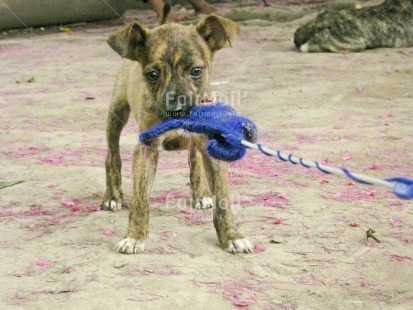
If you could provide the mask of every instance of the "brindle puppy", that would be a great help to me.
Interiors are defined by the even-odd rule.
[[[109,38],[108,42],[111,47],[124,58],[114,92],[108,115],[107,132],[108,155],[106,161],[106,178],[107,188],[101,209],[114,211],[121,209],[123,196],[121,188],[121,160],[119,150],[119,142],[121,131],[127,122],[131,111],[137,121],[140,131],[146,130],[170,117],[186,115],[195,104],[200,102],[203,96],[210,94],[211,63],[215,52],[222,48],[237,37],[239,29],[235,23],[223,17],[209,15],[193,26],[185,26],[177,24],[162,25],[150,30],[138,23],[134,22],[121,29]],[[214,223],[220,243],[229,252],[252,252],[252,244],[235,229],[229,202],[227,180],[227,164],[212,159],[206,152],[205,144],[206,138],[202,135],[192,135],[189,143],[188,138],[172,133],[163,141],[164,149],[171,150],[189,147],[191,167],[190,180],[194,207],[202,209],[214,207]],[[129,221],[126,237],[117,244],[117,251],[125,253],[136,253],[144,251],[144,241],[148,234],[149,218],[149,198],[158,160],[158,146],[163,142],[157,139],[147,148],[141,144],[136,145],[133,157],[133,195],[129,212]],[[164,15],[160,23],[166,20]]]
[[[339,52],[343,51],[356,52],[368,49],[383,47],[406,47],[413,46],[413,0],[387,0],[377,6],[367,7],[360,9],[353,8],[349,9],[329,10],[320,13],[317,17],[298,29],[295,33],[294,38],[294,42],[297,48],[304,52]]]

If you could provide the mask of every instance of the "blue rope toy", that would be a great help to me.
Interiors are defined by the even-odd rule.
[[[150,145],[152,141],[160,135],[168,131],[180,128],[192,133],[204,134],[208,137],[207,150],[210,156],[216,159],[230,162],[242,159],[244,157],[247,148],[260,150],[264,155],[277,157],[283,161],[287,161],[293,164],[300,164],[307,168],[316,168],[326,174],[339,174],[347,177],[358,183],[380,185],[392,188],[395,195],[403,199],[413,199],[413,179],[408,177],[396,177],[385,179],[379,179],[360,174],[352,173],[345,168],[340,169],[320,164],[317,162],[307,160],[293,156],[293,154],[284,154],[280,151],[274,151],[265,147],[260,144],[254,144],[258,137],[258,130],[255,124],[247,118],[238,115],[234,109],[228,105],[219,102],[212,104],[195,106],[186,117],[175,119],[170,119],[153,127],[149,130],[140,133],[139,140],[146,145]]]
[[[183,118],[168,120],[158,125],[147,131],[142,132],[139,137],[140,141],[146,145],[150,145],[152,139],[170,130],[181,128],[190,132],[208,135],[207,149],[210,156],[216,159],[230,162],[239,160],[246,154],[246,147],[239,142],[245,140],[252,142],[256,142],[258,135],[258,130],[254,123],[250,120],[237,114],[233,108],[223,103],[216,103],[214,104],[196,106],[191,110],[189,115]]]

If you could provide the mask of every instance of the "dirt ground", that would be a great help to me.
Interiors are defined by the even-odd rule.
[[[60,32],[55,29],[5,35],[0,42],[1,180],[25,180],[19,184],[0,190],[0,278],[0,309],[231,309],[237,307],[252,309],[412,309],[413,219],[412,202],[397,199],[388,188],[358,185],[342,177],[331,176],[276,160],[253,151],[230,167],[230,193],[239,228],[257,247],[253,255],[230,255],[219,247],[209,211],[190,210],[187,152],[162,153],[152,196],[150,234],[144,255],[124,255],[114,252],[114,246],[125,234],[128,216],[128,209],[113,213],[98,210],[105,188],[105,120],[112,89],[121,60],[106,44],[106,38],[121,25],[117,21],[90,25],[80,25]],[[372,50],[354,54],[305,54],[295,51],[292,40],[295,29],[313,16],[316,9],[308,4],[294,5],[285,1],[273,9],[290,15],[287,19],[268,18],[260,5],[245,7],[256,17],[240,21],[241,34],[234,46],[216,53],[212,87],[222,100],[234,105],[237,111],[254,120],[260,130],[262,144],[307,158],[377,177],[413,175],[412,96],[413,48]],[[137,134],[136,122],[131,119],[122,135],[123,187],[127,202],[131,196],[131,157]],[[126,19],[138,18],[145,23],[154,23],[152,11],[136,11],[125,15]],[[236,4],[216,4],[224,12],[231,12]],[[382,243],[364,237],[370,227]]]

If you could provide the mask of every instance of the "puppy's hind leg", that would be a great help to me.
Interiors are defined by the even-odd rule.
[[[185,134],[174,131],[173,132],[169,132],[164,135],[165,137],[162,143],[164,149],[168,151],[189,149],[190,178],[190,182],[192,197],[192,206],[196,209],[207,209],[213,207],[213,200],[211,196],[205,173],[205,168],[203,162],[201,149],[205,148],[206,138],[196,135],[192,135],[188,133]]]
[[[108,151],[105,165],[106,167],[106,192],[103,201],[101,205],[101,209],[114,211],[122,209],[123,195],[121,187],[122,182],[121,175],[121,166],[122,166],[119,147],[119,143],[121,132],[128,120],[130,113],[130,109],[129,105],[126,101],[118,100],[114,98],[110,106],[108,115],[106,135]]]

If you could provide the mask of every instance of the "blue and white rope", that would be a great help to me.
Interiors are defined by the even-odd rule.
[[[267,148],[259,144],[254,144],[242,139],[241,144],[249,148],[258,150],[267,156],[273,156],[278,158],[283,161],[287,161],[293,164],[299,164],[307,168],[316,168],[324,174],[333,174],[345,176],[358,183],[364,184],[379,185],[392,188],[394,193],[399,197],[405,199],[413,199],[413,179],[406,177],[398,177],[386,179],[381,179],[357,173],[351,173],[348,169],[344,168],[339,169],[321,164],[316,161],[312,161],[306,160],[300,157],[296,157],[291,154],[284,154],[279,150],[275,151]]]

